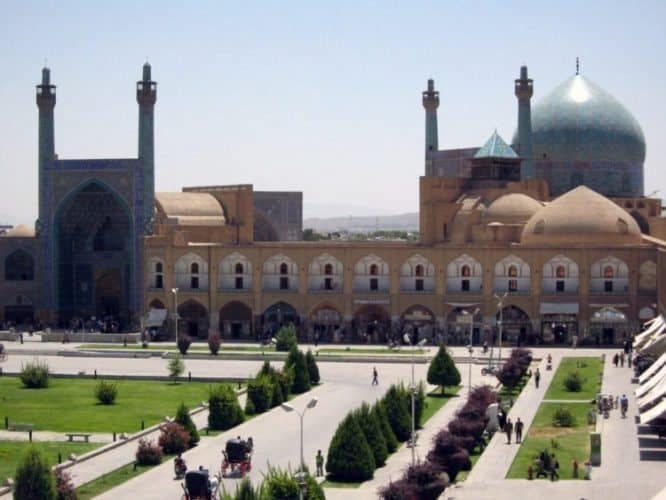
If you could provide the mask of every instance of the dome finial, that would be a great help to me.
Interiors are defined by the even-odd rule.
[[[579,63],[579,59],[580,58],[576,57],[576,75],[579,75],[580,64]]]

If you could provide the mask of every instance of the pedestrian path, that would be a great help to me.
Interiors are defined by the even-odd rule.
[[[68,442],[68,437],[66,433],[61,432],[41,431],[32,431],[32,441]],[[0,441],[4,440],[13,441],[29,441],[31,435],[26,431],[12,431],[2,430],[0,433]],[[89,442],[94,443],[108,443],[113,442],[113,435],[109,433],[87,433],[89,436]],[[81,440],[77,440],[76,442],[81,442]]]

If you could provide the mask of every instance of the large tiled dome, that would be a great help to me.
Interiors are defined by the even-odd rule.
[[[635,165],[642,165],[645,158],[645,140],[640,125],[628,110],[616,99],[597,85],[581,75],[575,75],[564,82],[535,104],[532,110],[533,151],[535,159],[559,162],[582,161],[602,161],[625,162]],[[518,143],[518,136],[514,135],[513,144]]]

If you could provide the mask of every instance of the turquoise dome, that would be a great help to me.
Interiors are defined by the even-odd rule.
[[[625,107],[611,95],[581,75],[575,75],[561,84],[549,94],[536,103],[532,109],[532,135],[534,159],[538,161],[568,162],[577,161],[590,162],[599,161],[624,162],[634,165],[642,165],[645,158],[645,139],[639,123]],[[514,144],[518,143],[517,131],[513,139]]]

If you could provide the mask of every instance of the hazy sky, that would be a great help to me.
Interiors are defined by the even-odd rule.
[[[666,198],[665,140],[666,120],[666,2],[589,1],[525,2],[416,1],[200,2],[138,1],[89,2],[4,0],[0,20],[0,167],[0,223],[33,223],[37,212],[37,111],[34,94],[45,59],[52,70],[52,81],[57,85],[56,150],[60,158],[136,157],[137,145],[137,107],[134,87],[147,57],[159,86],[156,110],[156,190],[180,190],[181,186],[250,183],[258,190],[299,190],[304,192],[305,215],[391,214],[418,210],[418,178],[424,171],[424,115],[420,94],[431,76],[441,93],[439,116],[440,148],[482,145],[496,127],[508,142],[516,125],[517,108],[512,83],[524,63],[535,81],[535,100],[575,73],[575,56],[581,58],[581,73],[607,90],[627,106],[641,124],[647,140],[645,192],[659,189]]]

